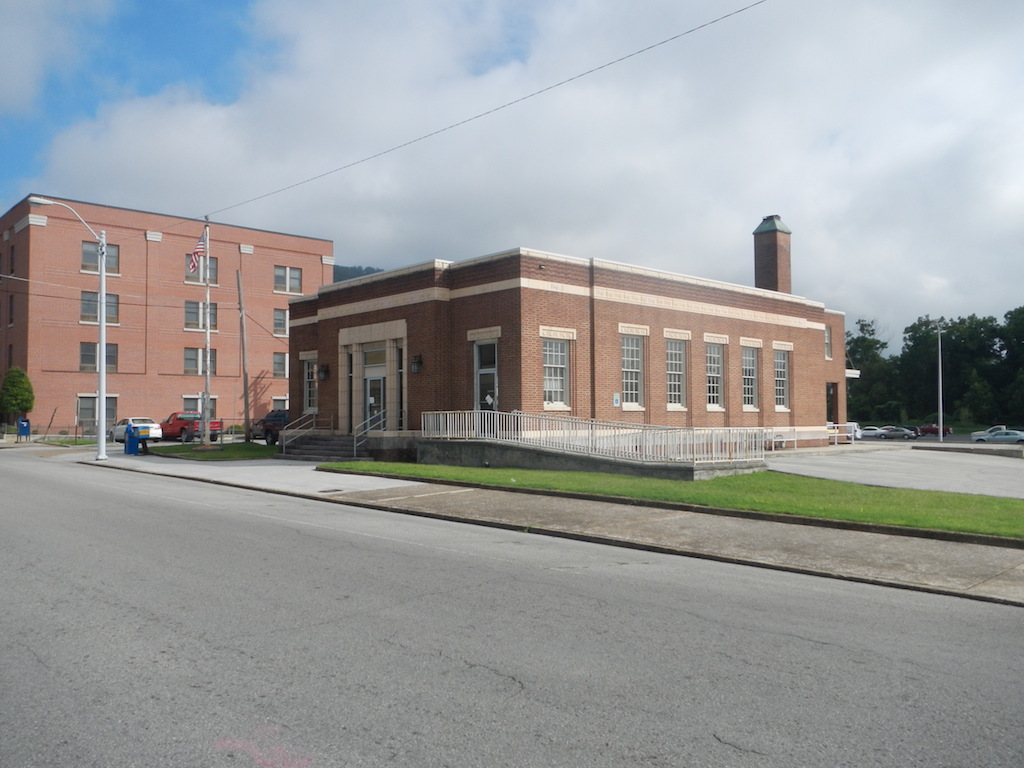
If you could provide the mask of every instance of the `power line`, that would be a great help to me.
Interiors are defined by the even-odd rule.
[[[275,190],[205,214],[207,218],[290,190],[363,164],[406,148],[514,106],[558,88],[651,51],[747,11],[769,0],[757,0],[757,1],[687,30],[618,58],[490,109],[363,158]]]

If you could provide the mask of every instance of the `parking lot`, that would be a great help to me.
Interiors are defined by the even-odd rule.
[[[768,457],[769,469],[793,474],[879,486],[978,494],[1016,498],[1024,498],[1024,461],[1019,456],[984,454],[978,451],[971,451],[964,442],[951,450],[929,450],[904,443],[876,445],[858,443],[852,451],[838,447],[827,452],[785,452]]]

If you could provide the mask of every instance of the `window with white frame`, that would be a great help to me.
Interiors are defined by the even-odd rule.
[[[273,364],[273,378],[287,378],[287,353],[283,352],[274,352],[272,364]]]
[[[288,336],[289,332],[288,319],[288,309],[273,309],[273,334],[276,336]]]
[[[790,403],[790,351],[775,349],[774,354],[774,374],[775,404],[777,408],[789,409]]]
[[[192,301],[185,301],[185,329],[197,329],[201,330],[205,328],[205,311],[204,302]],[[217,303],[210,303],[209,308],[209,314],[210,330],[217,330]]]
[[[303,360],[303,412],[306,413],[316,412],[318,408],[318,393],[317,360]]]
[[[205,348],[184,348],[184,375],[205,375],[205,370],[203,364],[203,360],[205,356]],[[209,368],[211,376],[217,376],[217,353],[216,349],[211,349]]]
[[[87,433],[96,427],[98,415],[97,410],[98,399],[96,395],[80,395],[77,399],[77,407],[78,423]],[[104,431],[117,422],[117,396],[108,396],[106,400],[105,417],[107,422],[103,430]]]
[[[831,360],[833,356],[832,329],[830,326],[826,326],[824,330],[825,348],[825,355],[826,359]]]
[[[666,339],[666,348],[667,392],[667,401],[669,405],[685,407],[687,403],[686,398],[686,378],[687,344],[686,340],[672,339]]]
[[[623,335],[621,339],[622,359],[622,404],[643,405],[643,337],[635,335]]]
[[[182,411],[201,412],[203,399],[201,395],[195,396],[186,396],[182,398]],[[210,413],[211,418],[217,418],[217,397],[212,395],[209,399]]]
[[[80,355],[79,372],[98,372],[97,363],[97,353],[98,343],[94,342],[80,342]],[[106,371],[109,373],[117,372],[118,360],[118,344],[106,343]]]
[[[83,291],[81,297],[80,322],[93,323],[98,322],[98,300],[99,296],[97,292]],[[119,323],[119,295],[107,293],[105,298],[106,308],[106,322],[115,324]]]
[[[756,347],[744,346],[742,350],[742,387],[743,407],[750,409],[755,409],[759,407],[758,375],[760,350]]]
[[[717,408],[723,407],[724,365],[724,345],[719,343],[706,343],[706,381],[707,405]]]
[[[193,272],[189,270],[193,258],[190,253],[184,256],[185,262],[185,282],[190,283],[204,283],[207,267],[209,270],[209,284],[214,285],[219,284],[219,264],[218,257],[210,256],[201,256],[197,258],[197,269]]]
[[[543,339],[542,343],[544,400],[545,404],[562,405],[569,406],[568,373],[568,340]]]
[[[94,242],[82,242],[81,257],[81,271],[86,272],[99,272],[99,264],[98,243]],[[119,246],[107,243],[106,248],[105,271],[109,273],[119,273]]]
[[[274,266],[274,290],[280,292],[299,294],[302,292],[302,272],[301,268],[285,266]]]

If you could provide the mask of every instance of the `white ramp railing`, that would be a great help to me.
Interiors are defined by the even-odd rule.
[[[482,411],[437,411],[422,413],[422,438],[448,440],[471,439],[493,440],[587,455],[647,462],[743,462],[763,460],[766,448],[770,449],[772,432],[763,428],[673,428],[515,412]]]

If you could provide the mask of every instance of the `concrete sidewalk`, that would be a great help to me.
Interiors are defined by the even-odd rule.
[[[941,538],[928,534],[841,526],[767,516],[691,511],[663,506],[643,506],[600,499],[465,487],[317,470],[311,463],[291,461],[194,462],[155,456],[112,455],[107,462],[96,463],[79,454],[80,462],[100,468],[130,470],[304,497],[335,503],[531,532],[636,548],[1024,606],[1024,542],[970,536]],[[1012,487],[1021,462],[994,456],[989,461],[1008,463],[992,471],[1007,472]],[[886,460],[899,477],[897,456],[904,451],[895,451]]]

